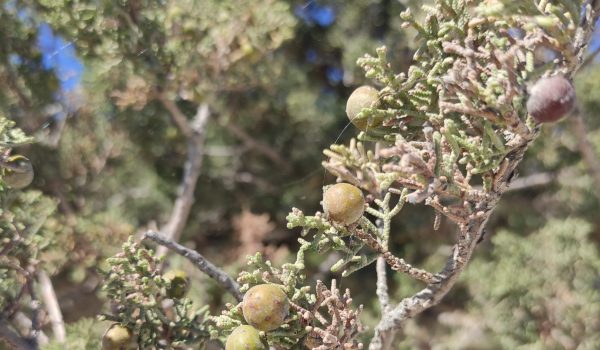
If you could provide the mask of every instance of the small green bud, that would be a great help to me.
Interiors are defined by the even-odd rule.
[[[33,181],[34,175],[33,167],[29,159],[20,155],[13,155],[6,160],[2,165],[4,169],[3,180],[9,187],[16,189],[21,189],[27,187]]]

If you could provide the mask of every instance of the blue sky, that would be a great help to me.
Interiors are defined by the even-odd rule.
[[[53,69],[57,77],[60,82],[61,90],[65,92],[73,91],[80,83],[84,67],[82,63],[78,58],[73,43],[66,42],[54,33],[48,24],[42,24],[38,30],[37,42],[42,54],[42,64],[45,69]]]
[[[296,6],[295,11],[296,16],[298,17],[306,23],[310,25],[316,24],[323,27],[327,27],[334,23],[336,17],[335,12],[332,6],[325,5],[321,5],[317,2],[313,0],[309,0],[305,4]]]

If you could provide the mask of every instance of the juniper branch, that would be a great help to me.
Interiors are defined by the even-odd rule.
[[[549,34],[525,28],[523,38],[505,35],[501,26],[478,28],[488,20],[484,17],[469,17],[469,25],[465,26],[460,38],[448,43],[438,34],[442,23],[434,22],[436,18],[452,22],[455,15],[467,13],[465,7],[478,2],[437,2],[440,7],[433,10],[424,27],[417,23],[408,11],[402,17],[433,42],[442,42],[443,52],[436,46],[428,47],[423,56],[414,58],[423,66],[414,65],[398,94],[407,92],[416,97],[410,102],[427,110],[427,103],[433,103],[446,122],[459,116],[462,131],[447,123],[440,129],[440,122],[432,117],[431,127],[425,124],[421,138],[434,147],[414,148],[409,159],[406,147],[398,148],[403,155],[400,162],[382,169],[397,172],[394,182],[404,187],[403,182],[397,179],[424,178],[429,185],[444,178],[450,183],[461,183],[462,190],[451,192],[443,180],[435,190],[427,192],[418,187],[427,203],[454,221],[460,229],[457,241],[444,267],[424,289],[412,296],[405,298],[388,311],[384,310],[369,349],[374,350],[390,349],[395,333],[406,320],[439,303],[454,285],[470,259],[487,223],[503,193],[507,191],[514,172],[528,147],[539,135],[539,125],[529,120],[525,124],[522,119],[528,115],[514,100],[524,93],[524,80],[519,78],[514,72],[522,70],[530,80],[535,75],[530,50],[544,42],[564,54],[564,61],[553,69],[570,77],[581,64],[584,51],[598,16],[596,3],[592,9],[590,1],[579,3],[584,6],[581,14],[570,6],[557,10],[568,12],[569,16],[552,18],[553,14],[545,8],[538,8],[542,13],[548,15],[547,22],[541,21],[535,25],[554,28],[568,17],[583,18],[572,26],[573,30]],[[524,24],[528,17],[518,14],[524,4],[498,1],[495,9],[483,6],[478,9],[482,14],[503,17],[520,27],[529,28]],[[426,91],[424,83],[418,90],[418,78],[429,74],[428,84],[435,87],[435,70],[425,53],[433,57],[453,59],[453,65],[442,78],[444,84],[437,87],[439,101]],[[389,86],[386,75],[380,72],[383,65],[378,59],[368,57],[361,61],[369,75]],[[473,189],[469,184],[472,175],[482,176],[484,197],[466,199],[463,191]],[[496,41],[487,47],[477,39],[487,31],[491,35],[506,36],[510,43],[502,49],[489,49],[498,46]],[[444,207],[439,200],[440,195],[462,199],[462,207]],[[432,161],[425,166],[416,166],[414,160],[424,156]],[[371,239],[362,232],[355,234],[369,245],[374,246]],[[459,156],[467,173],[455,166]],[[481,110],[493,113],[493,119],[481,114]],[[471,137],[463,130],[473,130],[478,136]],[[440,156],[447,168],[438,167]],[[380,50],[379,60],[385,55],[385,50]],[[406,140],[416,146],[419,140]],[[481,74],[486,76],[485,82],[480,80]],[[358,167],[345,172],[360,171]],[[477,56],[486,52],[490,57]],[[446,10],[455,14],[447,17]],[[345,173],[336,169],[336,175]],[[503,72],[494,76],[492,71]],[[515,67],[513,62],[523,62]],[[442,11],[443,4],[449,6]]]
[[[184,136],[189,137],[194,133],[191,126],[185,115],[173,101],[164,95],[164,93],[155,93],[156,98],[167,110],[173,121],[177,126]]]
[[[168,248],[174,251],[178,254],[186,258],[196,266],[200,270],[216,281],[222,287],[235,297],[237,301],[241,301],[243,297],[237,282],[225,272],[216,266],[199,253],[191,249],[187,248],[168,238],[154,231],[148,231],[144,234],[143,239],[148,239],[166,248]]]
[[[387,264],[384,258],[381,256],[377,258],[376,265],[377,282],[376,285],[376,292],[382,312],[387,312],[389,308],[390,301],[388,289],[387,272]],[[377,228],[382,236],[384,232],[384,220],[380,219],[377,222]]]
[[[186,128],[189,127],[185,133],[188,138],[187,160],[184,165],[184,173],[178,191],[178,195],[169,219],[161,231],[167,237],[174,240],[178,240],[184,228],[194,201],[194,194],[198,179],[200,175],[204,151],[205,130],[210,115],[210,111],[207,104],[199,105],[194,119],[190,122],[186,122]],[[178,115],[177,120],[183,115],[173,103],[172,115]],[[167,250],[161,247],[157,252],[158,256],[164,255]],[[169,107],[172,102],[169,100],[164,100]]]
[[[414,278],[422,281],[426,283],[431,283],[436,280],[436,277],[430,273],[424,270],[416,268],[407,263],[402,259],[395,256],[380,244],[378,243],[376,239],[359,228],[352,233],[358,238],[364,242],[368,246],[379,253],[385,262],[390,265],[393,270],[405,273]]]
[[[375,330],[374,336],[369,348],[371,350],[389,349],[396,331],[406,320],[439,303],[455,284],[460,274],[464,269],[472,254],[489,218],[502,194],[506,189],[510,171],[507,171],[505,177],[497,180],[498,191],[494,193],[493,199],[486,203],[481,203],[481,209],[485,214],[474,220],[470,220],[461,226],[461,240],[454,246],[453,253],[448,259],[444,269],[435,275],[440,279],[431,283],[424,289],[412,296],[406,298],[399,302],[390,312],[384,313]],[[532,138],[521,146],[520,150],[510,162],[509,169],[514,170],[521,160]]]

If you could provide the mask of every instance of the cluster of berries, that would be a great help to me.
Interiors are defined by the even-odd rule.
[[[541,78],[529,87],[526,107],[529,114],[539,123],[546,123],[555,122],[561,119],[565,116],[574,108],[576,100],[575,95],[575,90],[571,82],[567,78],[560,74],[552,76]],[[378,127],[381,123],[365,117],[361,114],[365,108],[378,108],[381,104],[381,98],[378,90],[373,87],[365,85],[355,89],[348,99],[346,106],[346,113],[350,121],[359,129],[363,131]]]
[[[261,338],[259,331],[267,332],[272,331],[284,324],[285,320],[289,313],[290,304],[287,296],[280,286],[273,284],[261,284],[250,288],[245,294],[242,303],[242,312],[247,325],[241,325],[234,329],[227,339],[225,350],[264,350],[270,348]]]
[[[251,288],[245,293],[242,303],[242,313],[247,324],[241,325],[234,329],[226,340],[225,350],[265,350],[269,348],[260,332],[270,332],[282,326],[289,314],[290,302],[281,286],[273,284],[261,284]],[[538,123],[554,122],[559,120],[573,109],[575,102],[575,93],[571,82],[561,75],[556,75],[551,77],[542,78],[530,87],[527,105],[528,112]],[[345,226],[356,223],[362,216],[365,209],[365,201],[362,191],[356,186],[346,183],[338,183],[327,188],[323,197],[323,207],[328,219]],[[347,102],[346,113],[351,122],[358,128],[364,131],[370,128],[379,126],[367,118],[363,118],[360,114],[365,108],[377,108],[380,103],[378,90],[370,86],[361,86],[352,93]],[[31,165],[27,158],[17,156],[9,163],[13,166],[4,166],[4,180],[10,187],[19,188],[27,186],[34,177]],[[117,350],[138,349],[131,330],[119,324],[113,324],[102,337],[102,350]],[[185,272],[178,270],[166,272],[164,278],[170,281],[170,285],[166,292],[169,298],[177,299],[185,296],[190,286],[190,281]]]

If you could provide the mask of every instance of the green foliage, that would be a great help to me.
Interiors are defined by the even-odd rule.
[[[143,76],[141,83],[152,89],[154,84],[163,91],[182,89],[182,94],[192,101],[196,101],[209,92],[233,89],[241,84],[254,83],[261,75],[268,78],[269,74],[257,74],[248,69],[267,53],[277,48],[292,35],[294,20],[289,13],[288,5],[280,1],[265,1],[258,4],[250,1],[208,1],[199,6],[195,1],[182,1],[160,4],[153,1],[125,1],[117,3],[109,1],[96,2],[84,1],[39,1],[37,8],[54,27],[70,38],[78,38],[78,44],[84,57],[99,58],[105,61],[106,72],[112,79],[120,79],[122,83],[136,76]],[[117,71],[128,72],[123,76],[114,75]],[[131,105],[123,100],[122,107]],[[64,11],[68,6],[72,11]],[[224,70],[228,71],[227,75],[222,74]],[[235,17],[240,21],[231,21]]]
[[[107,260],[111,268],[105,274],[106,280],[103,289],[111,303],[115,315],[105,314],[100,318],[117,322],[131,330],[141,348],[155,347],[161,349],[180,348],[184,346],[197,343],[201,344],[209,338],[209,329],[205,323],[207,319],[206,308],[194,308],[191,300],[184,298],[169,298],[167,294],[171,284],[170,280],[160,274],[160,261],[154,256],[154,252],[142,248],[131,239],[122,246],[124,251]]]
[[[10,120],[3,116],[0,116],[0,145],[3,149],[21,146],[25,145],[29,143],[33,142],[33,138],[27,135],[20,129],[15,126],[15,122]]]
[[[34,124],[34,121],[39,119],[39,114],[44,114],[44,108],[54,100],[53,96],[58,88],[58,80],[53,71],[44,69],[42,63],[42,54],[36,45],[37,35],[37,23],[29,16],[30,12],[24,9],[20,1],[13,1],[9,4],[4,1],[0,15],[0,39],[3,44],[0,50],[0,82],[4,88],[0,92],[0,114],[2,114],[21,121],[26,120],[28,125]]]
[[[597,244],[590,240],[591,228],[589,223],[577,217],[563,220],[550,220],[538,231],[525,235],[504,231],[498,232],[492,239],[491,257],[478,257],[465,273],[463,283],[468,295],[465,310],[444,311],[439,317],[443,330],[432,331],[420,335],[414,325],[408,328],[409,337],[402,345],[411,349],[416,342],[424,337],[437,349],[475,348],[480,349],[596,349],[600,344],[597,317],[600,307],[598,288],[598,276],[600,272],[600,256]]]
[[[507,8],[490,6],[486,2],[466,1],[436,1],[436,7],[423,6],[428,15],[422,23],[406,10],[402,15],[403,20],[416,31],[418,47],[408,73],[395,74],[388,61],[386,48],[378,48],[376,57],[366,56],[358,61],[368,76],[384,86],[379,92],[380,104],[363,108],[356,118],[384,127],[368,129],[358,136],[361,141],[378,141],[380,147],[375,154],[368,151],[363,143],[351,142],[349,146],[334,145],[324,153],[331,159],[323,165],[340,180],[349,182],[369,192],[377,200],[385,195],[389,204],[391,194],[400,194],[401,190],[414,189],[412,193],[400,200],[415,203],[423,201],[437,210],[434,229],[438,228],[442,215],[459,225],[463,234],[470,234],[466,228],[480,215],[485,216],[485,211],[473,212],[478,206],[482,211],[495,195],[503,192],[496,184],[511,161],[538,133],[538,128],[525,109],[526,83],[552,70],[571,69],[578,64],[577,53],[570,44],[580,20],[579,5],[569,6],[535,4]],[[362,268],[382,255],[393,268],[429,283],[438,277],[413,268],[401,259],[392,260],[388,252],[389,224],[382,229],[365,219],[346,232],[322,223],[320,217],[306,217],[298,209],[289,216],[290,227],[302,226],[305,233],[311,229],[316,231],[315,242],[322,242],[327,249],[331,246],[348,256],[338,264],[362,262],[357,268]],[[557,60],[550,64],[536,65],[533,61],[534,52],[547,36],[537,29],[549,30],[554,41],[549,45],[554,50],[563,53],[562,61]],[[359,253],[366,244],[378,253],[370,258]],[[508,33],[516,27],[523,31],[518,39]],[[472,184],[483,183],[482,191]],[[311,243],[302,241],[301,249]],[[460,250],[460,241],[455,249]],[[384,220],[385,214],[378,218]]]
[[[93,349],[100,349],[102,336],[100,323],[94,319],[82,319],[74,323],[67,325],[67,337],[66,341],[62,343],[55,340],[40,348],[43,350],[70,350]]]
[[[498,232],[492,241],[494,248],[490,261],[477,261],[466,274],[466,280],[474,307],[485,312],[486,327],[490,335],[504,348],[558,349],[565,348],[593,349],[600,346],[600,326],[596,320],[600,310],[600,302],[598,288],[598,277],[600,273],[600,255],[597,247],[589,242],[591,230],[590,223],[574,218],[563,220],[550,220],[538,231],[526,236],[521,236],[508,232]]]
[[[56,203],[53,199],[46,197],[39,191],[31,191],[21,192],[8,189],[2,185],[0,196],[0,273],[3,277],[0,281],[0,314],[6,314],[10,315],[17,310],[31,277],[29,273],[39,267],[40,261],[44,261],[44,269],[51,271],[62,264],[60,236],[44,225],[46,220],[54,211],[56,207]],[[4,160],[14,147],[18,147],[29,143],[33,140],[24,134],[20,129],[14,127],[15,123],[0,115],[0,152]]]
[[[410,11],[403,12],[402,18],[417,31],[418,48],[414,56],[415,63],[406,73],[394,74],[388,62],[386,48],[377,49],[377,57],[366,56],[357,62],[365,69],[367,77],[374,79],[386,87],[380,93],[384,105],[377,108],[365,108],[358,118],[368,118],[389,126],[389,132],[382,134],[362,135],[364,139],[380,139],[392,141],[396,138],[394,131],[398,130],[406,140],[423,139],[421,132],[423,123],[431,125],[436,133],[433,137],[444,140],[452,150],[445,155],[437,154],[436,175],[451,178],[459,164],[467,166],[472,174],[491,173],[509,153],[511,139],[501,133],[505,129],[522,135],[524,126],[519,119],[526,119],[522,89],[524,82],[544,72],[548,66],[535,67],[527,62],[535,49],[535,45],[522,46],[526,58],[514,66],[510,59],[513,55],[508,49],[516,50],[516,45],[505,35],[512,27],[530,30],[519,16],[482,5],[460,1],[438,1],[436,7],[425,7],[429,15],[424,23],[419,23]],[[566,47],[578,23],[579,14],[572,14],[566,19],[552,8],[547,15],[551,23],[561,20],[565,20],[564,26],[553,27],[557,41],[555,48]],[[483,67],[490,56],[498,56],[501,65],[490,65],[477,77],[477,70],[471,70],[468,90],[458,86],[460,70],[466,73],[469,68],[461,61],[461,57],[480,62]],[[470,6],[477,12],[499,17],[492,23],[469,24],[474,18]],[[532,5],[519,8],[520,14],[533,16],[541,11]],[[475,42],[479,43],[477,53],[472,52]],[[475,138],[471,135],[473,128],[477,129]],[[565,52],[567,62],[572,54]]]
[[[304,268],[304,255],[299,252],[296,262],[285,264],[280,268],[275,267],[270,261],[264,259],[258,252],[255,256],[248,256],[248,264],[247,271],[242,271],[238,278],[243,293],[252,287],[263,284],[280,284],[291,302],[303,308],[307,308],[316,301],[315,295],[310,293],[311,286],[304,286],[306,276],[301,272]],[[307,333],[303,319],[298,309],[292,308],[291,313],[282,326],[271,332],[266,332],[268,344],[292,348],[299,346],[301,340]],[[229,304],[223,314],[214,318],[219,334],[228,335],[234,328],[245,323],[241,303],[237,305]]]
[[[126,1],[121,3],[80,1],[72,2],[49,1],[32,4],[39,15],[78,47],[86,64],[86,100],[91,102],[90,109],[112,119],[110,132],[125,131],[139,153],[126,161],[140,163],[127,169],[147,168],[134,176],[110,177],[116,182],[130,181],[140,177],[147,178],[155,172],[161,185],[144,192],[151,195],[172,197],[180,179],[186,144],[181,132],[172,122],[158,98],[159,94],[171,101],[187,116],[193,115],[199,103],[208,103],[214,118],[207,128],[207,151],[197,193],[208,201],[198,201],[196,211],[210,212],[217,216],[229,217],[241,208],[232,208],[229,203],[247,201],[241,195],[231,198],[235,189],[247,190],[250,185],[237,174],[250,173],[258,184],[254,194],[262,197],[262,202],[271,211],[279,210],[283,217],[285,210],[280,208],[277,188],[294,180],[278,178],[265,169],[275,165],[290,173],[293,164],[317,166],[318,160],[306,153],[305,146],[309,143],[316,153],[323,146],[312,143],[325,127],[331,126],[335,97],[321,96],[298,65],[290,65],[291,53],[284,52],[286,42],[293,37],[296,22],[290,11],[290,5],[283,1],[266,1],[259,4],[249,1],[208,1],[199,6],[195,1],[161,3]],[[282,150],[279,158],[274,159],[254,150],[251,141],[240,139],[223,127],[230,124],[236,125],[262,143]],[[150,220],[161,220],[167,209],[148,211],[139,208],[134,216],[143,224]],[[220,230],[222,223],[215,223],[205,216],[193,217],[190,226],[201,225]],[[299,97],[308,103],[319,100],[313,110],[302,110],[295,102]],[[305,120],[324,113],[327,117],[315,124]],[[149,217],[140,217],[139,212],[147,212]],[[273,120],[272,115],[281,115],[280,120]],[[218,155],[220,149],[225,149],[225,155]],[[94,16],[90,17],[90,8],[94,8]]]
[[[331,222],[320,213],[313,216],[305,216],[299,209],[294,209],[288,216],[288,228],[302,227],[301,236],[305,237],[312,233],[311,241],[300,238],[299,256],[307,251],[323,254],[331,250],[339,251],[343,256],[330,268],[334,272],[342,271],[342,276],[345,277],[356,271],[365,267],[376,260],[380,253],[369,248],[364,240],[355,239],[353,235],[359,229],[383,244],[387,243],[389,239],[392,219],[399,213],[405,202],[407,190],[403,194],[395,205],[391,205],[392,196],[389,192],[383,200],[374,200],[379,209],[367,208],[368,213],[381,220],[381,230],[370,221],[363,217],[357,224],[349,227],[341,226]]]

